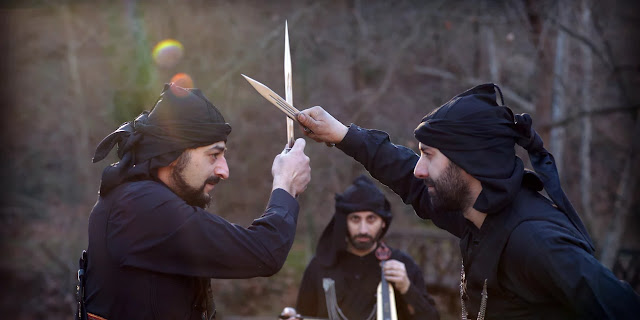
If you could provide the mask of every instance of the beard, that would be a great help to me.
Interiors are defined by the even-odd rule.
[[[439,179],[434,180],[429,177],[424,180],[425,185],[430,186],[434,188],[433,192],[429,192],[430,198],[431,206],[434,211],[447,212],[462,212],[468,208],[471,204],[470,188],[461,175],[461,169],[452,162],[449,162],[449,164]]]
[[[211,195],[204,192],[206,184],[216,184],[222,179],[217,176],[211,176],[207,178],[200,188],[195,188],[189,185],[184,177],[184,172],[190,160],[190,156],[188,152],[184,152],[179,158],[171,175],[174,183],[174,192],[185,201],[188,205],[204,208],[208,207],[211,201]]]
[[[383,228],[381,228],[374,237],[368,234],[359,234],[352,236],[347,237],[349,242],[355,249],[363,251],[372,248],[378,241],[381,237],[382,231],[383,233]],[[356,240],[356,238],[360,238],[361,237],[366,237],[368,240],[364,242],[359,242],[361,241]]]

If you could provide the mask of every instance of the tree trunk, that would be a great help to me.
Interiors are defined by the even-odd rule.
[[[566,110],[565,101],[565,90],[564,85],[567,72],[567,63],[565,58],[567,49],[566,33],[562,31],[558,31],[556,41],[554,65],[551,107],[551,114],[552,122],[556,122],[565,117]],[[562,177],[565,140],[566,131],[564,126],[551,127],[550,134],[550,151],[555,157],[557,167],[560,177]],[[558,9],[559,21],[563,22],[566,18],[566,11],[563,3],[558,3]]]
[[[76,177],[74,185],[83,186],[88,182],[89,172],[89,159],[91,155],[89,148],[89,134],[86,120],[85,119],[85,99],[78,64],[78,57],[77,50],[79,46],[72,22],[73,23],[69,6],[65,4],[60,7],[60,14],[63,22],[66,44],[66,62],[68,63],[70,80],[70,85],[72,92],[72,97],[69,106],[73,108],[72,114],[76,128],[71,145],[74,146],[74,155],[76,171]],[[73,191],[83,199],[89,189],[82,187]]]
[[[586,44],[581,44],[582,74],[583,83],[580,92],[582,104],[581,104],[584,115],[581,120],[582,132],[579,151],[581,163],[580,178],[581,208],[581,213],[585,224],[587,228],[593,236],[593,231],[592,227],[594,222],[593,210],[591,200],[592,189],[591,156],[592,130],[591,116],[589,114],[591,110],[591,86],[593,74],[593,59],[591,50]],[[584,33],[588,35],[589,27],[591,23],[591,12],[589,7],[587,1],[582,1],[582,7],[581,20]]]
[[[551,95],[553,79],[553,65],[550,53],[553,47],[553,43],[548,36],[548,26],[544,24],[543,14],[540,7],[540,2],[531,0],[526,0],[525,4],[528,20],[531,26],[531,33],[532,41],[536,46],[536,52],[538,69],[537,74],[537,85],[535,97],[533,102],[536,107],[535,116],[536,123],[542,124],[551,123]],[[543,141],[549,143],[549,129],[537,130]]]

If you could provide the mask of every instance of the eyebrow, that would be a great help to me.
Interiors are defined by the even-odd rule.
[[[226,151],[227,149],[227,148],[223,146],[216,145],[214,146],[210,148],[209,147],[209,151],[214,150],[222,151]]]

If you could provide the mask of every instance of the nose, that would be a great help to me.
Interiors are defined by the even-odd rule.
[[[367,223],[365,221],[361,221],[358,226],[358,233],[361,234],[368,234],[368,232]]]
[[[226,159],[223,155],[216,160],[216,163],[214,169],[214,175],[215,175],[223,179],[228,179],[229,177],[229,170]]]
[[[419,159],[414,168],[414,176],[417,178],[421,179],[425,179],[429,176],[428,169],[428,161],[424,155],[421,155]]]

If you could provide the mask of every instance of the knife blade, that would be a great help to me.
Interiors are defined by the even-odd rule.
[[[286,101],[276,93],[272,90],[263,84],[243,74],[242,75],[265,99],[266,99],[281,110],[287,117],[293,120],[297,121],[296,116],[300,111]]]
[[[293,104],[292,77],[292,72],[290,50],[289,44],[288,27],[288,23],[289,22],[285,21],[285,37],[284,60],[284,69],[285,91],[285,99],[288,104],[291,105]],[[293,120],[287,117],[286,119],[287,139],[287,145],[286,152],[288,152],[293,146],[295,140],[294,131],[294,124]]]

